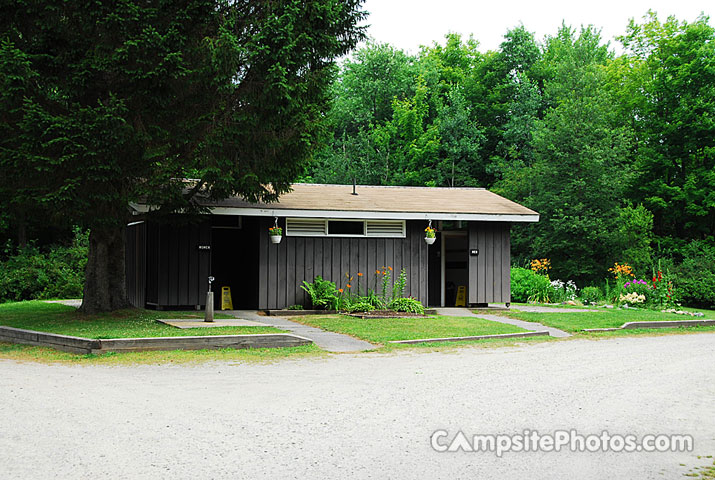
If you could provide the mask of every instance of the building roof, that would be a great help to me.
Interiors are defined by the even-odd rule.
[[[353,185],[294,184],[291,192],[282,195],[276,204],[250,203],[237,196],[209,204],[213,214],[291,217],[394,219],[457,220],[527,222],[536,222],[539,218],[538,213],[483,188],[464,188],[381,186],[358,185],[356,189],[357,195],[352,195]],[[134,206],[141,211],[149,210],[144,206]]]

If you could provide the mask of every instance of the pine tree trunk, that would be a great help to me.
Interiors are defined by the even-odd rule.
[[[95,313],[111,311],[130,307],[126,291],[125,276],[125,263],[124,226],[115,228],[99,229],[92,229],[90,233],[88,261],[85,272],[85,282],[83,300],[80,310],[85,313]]]

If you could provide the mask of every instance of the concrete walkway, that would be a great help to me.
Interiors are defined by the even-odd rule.
[[[539,323],[523,321],[502,316],[487,314],[476,314],[466,308],[448,307],[450,308],[435,308],[437,314],[446,316],[473,317],[511,325],[531,331],[547,331],[550,336],[562,338],[571,336],[571,334],[556,328],[545,326]]]
[[[348,352],[357,352],[377,349],[375,345],[346,335],[332,332],[327,332],[318,328],[305,325],[295,322],[279,316],[260,316],[256,311],[242,310],[221,311],[228,314],[244,319],[281,329],[286,330],[311,340],[318,346],[326,351],[343,353]]]

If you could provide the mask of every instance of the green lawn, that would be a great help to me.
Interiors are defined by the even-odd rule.
[[[291,317],[292,320],[329,331],[347,334],[374,343],[384,343],[394,340],[410,340],[415,339],[471,336],[524,332],[527,331],[513,326],[472,317],[462,317],[440,316],[378,319],[362,319],[345,315],[314,315],[310,316]]]
[[[181,329],[156,322],[158,318],[192,318],[203,319],[201,313],[155,311],[139,309],[129,309],[100,315],[85,315],[80,313],[73,307],[55,303],[47,303],[40,301],[21,302],[0,304],[0,325],[80,337],[102,339],[177,336],[190,336],[269,333],[285,333],[284,331],[271,327],[220,327]]]
[[[619,327],[628,322],[645,321],[671,321],[684,320],[715,319],[715,311],[707,310],[697,310],[704,313],[704,317],[695,317],[642,309],[630,309],[626,310],[616,309],[594,308],[591,312],[543,312],[535,313],[512,310],[508,312],[502,312],[498,314],[530,322],[536,322],[570,332],[577,332],[584,329],[599,328],[612,328]],[[691,327],[700,330],[711,330],[715,327]]]
[[[220,327],[189,329],[180,329],[156,322],[156,318],[202,318],[200,312],[160,312],[137,309],[124,310],[110,314],[88,316],[77,313],[76,308],[58,304],[32,301],[0,304],[0,325],[89,338],[113,338],[231,334],[275,333],[284,331],[270,327]],[[21,361],[37,361],[51,363],[112,364],[191,363],[217,360],[243,362],[269,362],[285,358],[318,357],[326,354],[316,345],[280,348],[246,349],[229,349],[156,351],[117,353],[109,353],[98,355],[77,355],[43,347],[0,342],[0,358]],[[231,318],[225,314],[216,313],[216,319]]]

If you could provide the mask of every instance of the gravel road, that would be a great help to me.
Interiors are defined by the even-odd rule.
[[[277,478],[474,479],[679,479],[690,468],[713,461],[696,455],[715,455],[715,334],[701,334],[563,341],[504,348],[463,348],[448,352],[344,355],[267,364],[210,363],[191,366],[70,366],[0,361],[0,478],[135,479]],[[430,446],[430,434],[440,428],[454,434],[520,433],[527,429],[545,433],[560,429],[576,429],[579,434],[691,434],[694,439],[694,452],[666,453],[505,452],[501,458],[490,452],[437,453]]]

